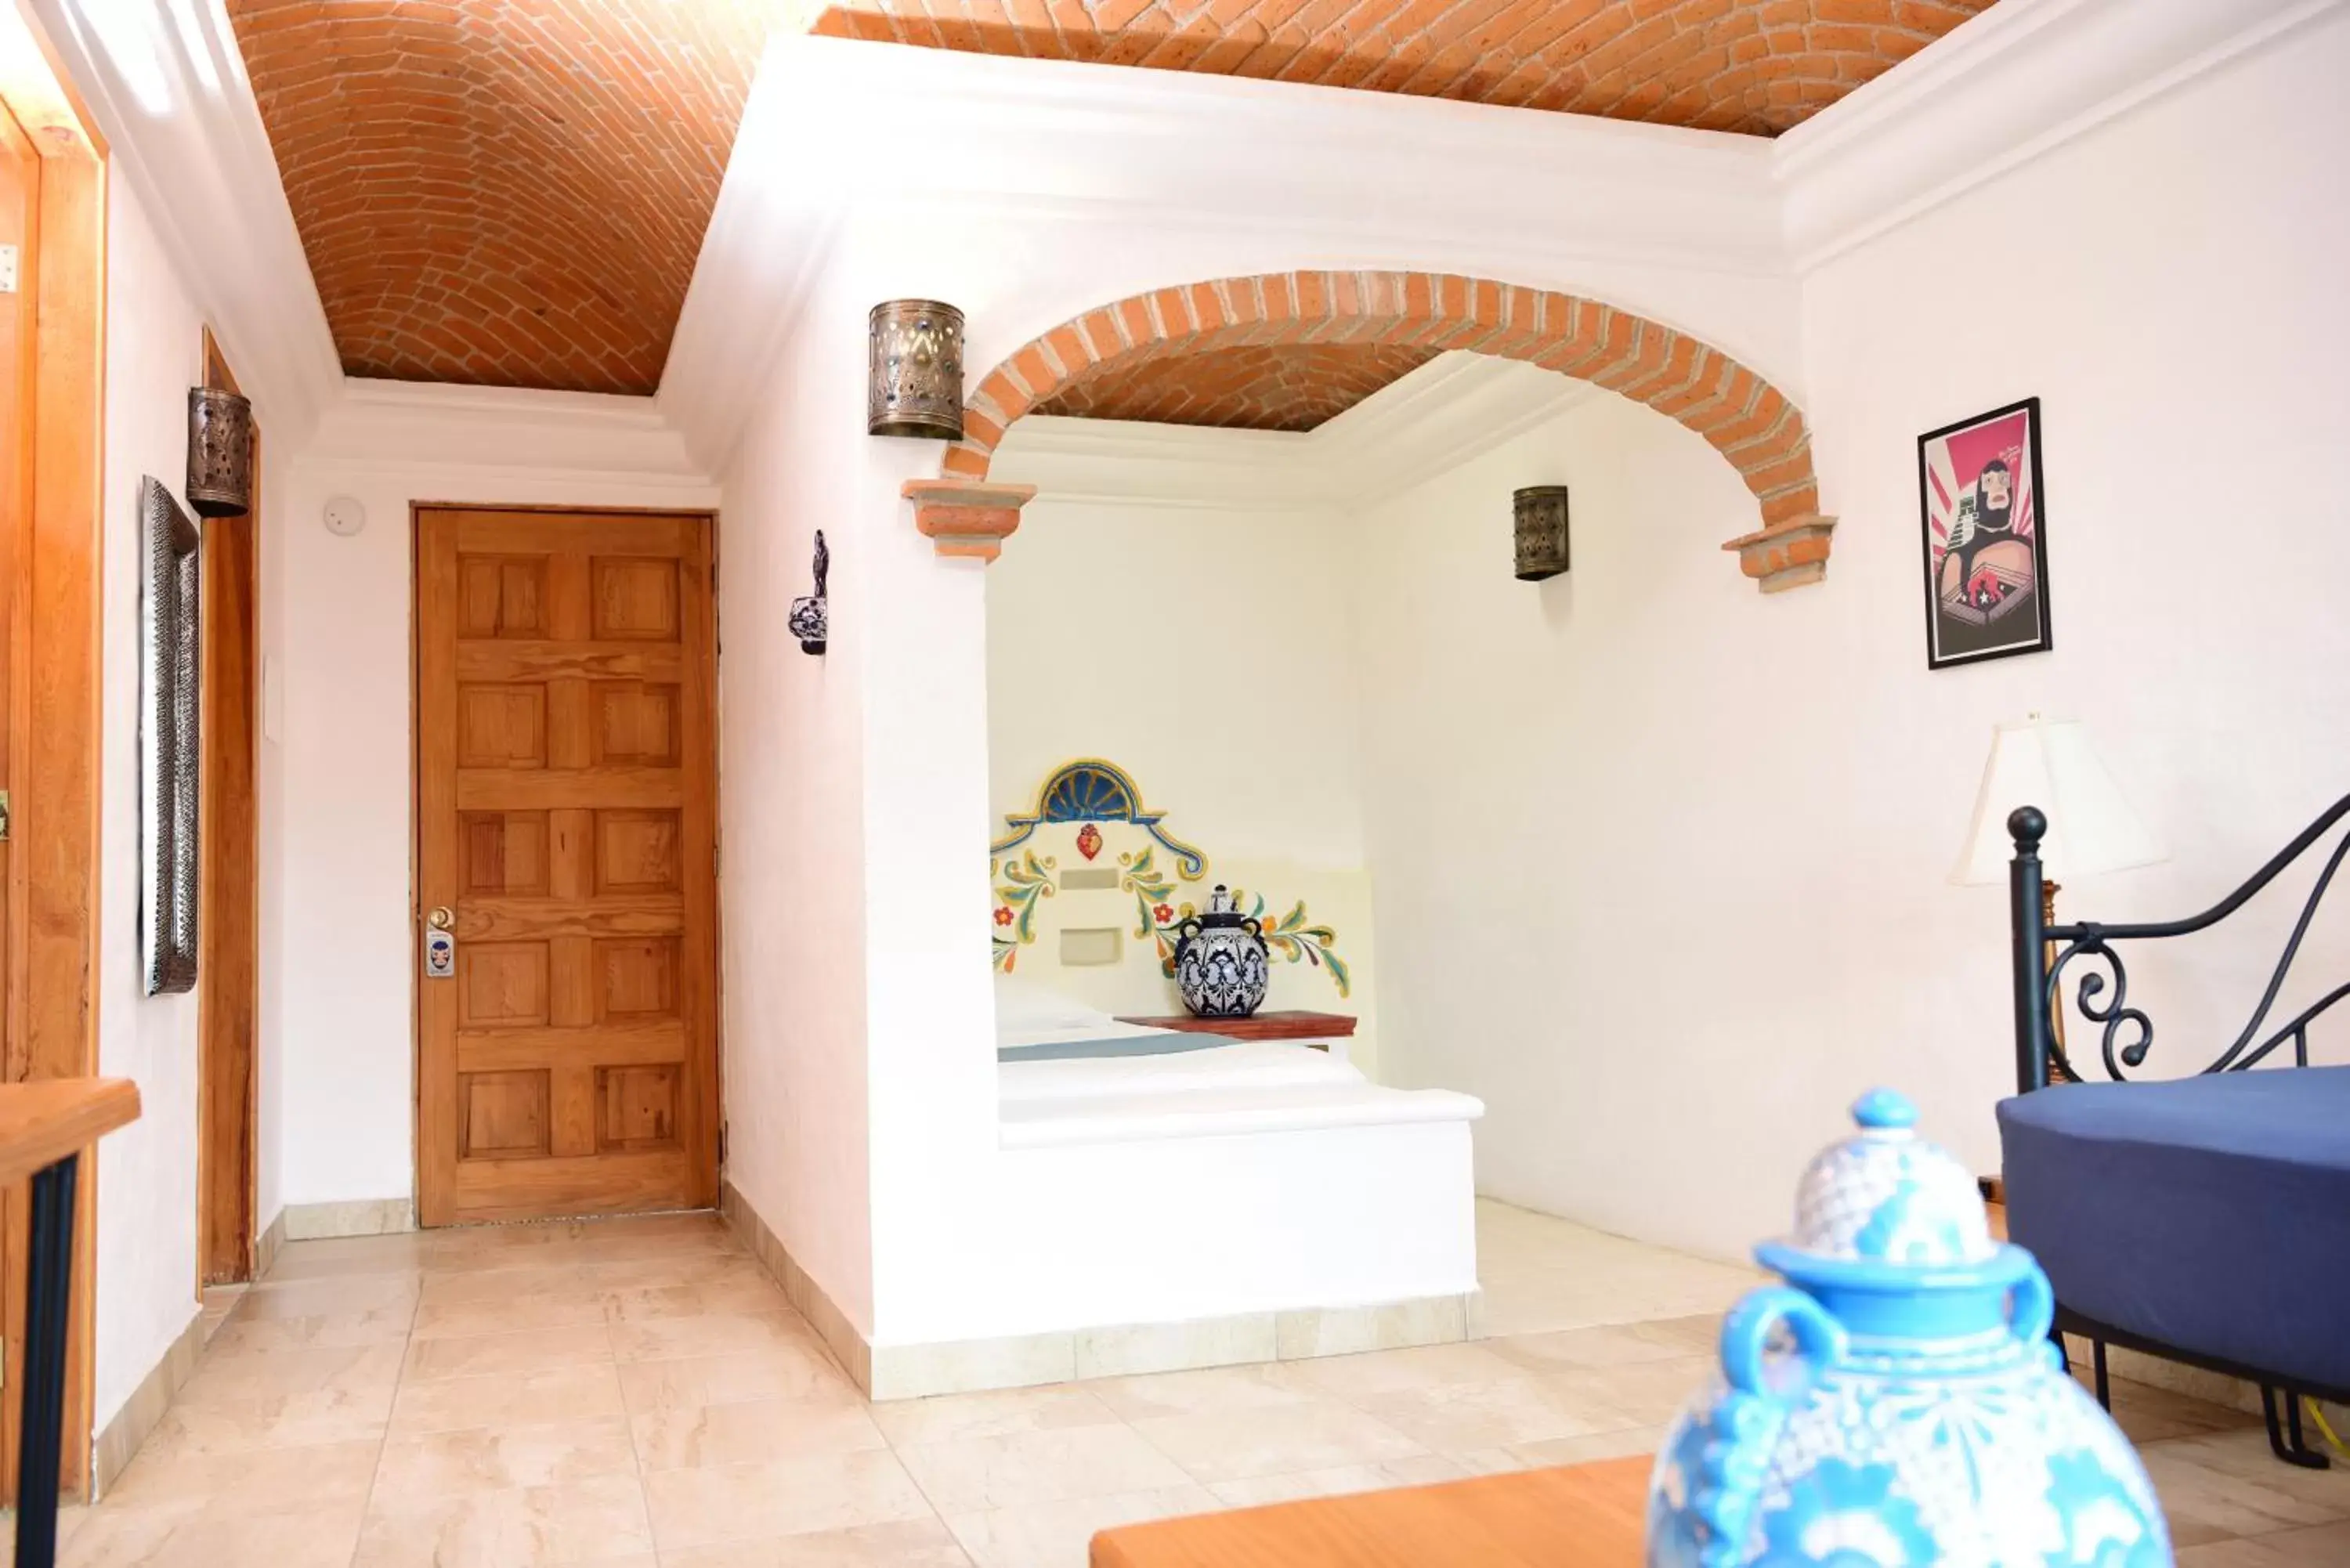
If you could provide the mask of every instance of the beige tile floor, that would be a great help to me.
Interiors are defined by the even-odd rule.
[[[1719,1312],[1755,1276],[1496,1204],[1480,1209],[1490,1337],[1476,1343],[869,1406],[772,1283],[709,1216],[684,1216],[289,1244],[264,1282],[213,1303],[221,1316],[195,1376],[102,1505],[68,1512],[62,1561],[79,1568],[251,1563],[278,1568],[767,1568],[771,1567],[1078,1568],[1092,1531],[1129,1520],[1644,1451],[1703,1372]],[[2219,1407],[2126,1386],[2121,1413],[2164,1492],[2187,1568],[2270,1568],[2350,1562],[2350,1470],[2313,1476],[2272,1462],[2255,1424]]]

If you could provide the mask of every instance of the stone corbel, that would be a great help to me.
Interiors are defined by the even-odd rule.
[[[932,539],[941,557],[964,557],[991,562],[999,556],[1002,540],[1016,529],[1022,506],[1035,494],[1035,486],[946,479],[920,479],[904,482],[900,493],[914,504],[916,525],[922,535]]]
[[[1820,582],[1825,575],[1836,518],[1814,514],[1797,516],[1725,543],[1722,549],[1737,553],[1743,574],[1757,580],[1760,591],[1768,594]]]

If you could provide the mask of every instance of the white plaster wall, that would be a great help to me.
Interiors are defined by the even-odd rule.
[[[869,1168],[861,670],[875,632],[867,518],[885,509],[861,504],[853,457],[863,436],[859,382],[838,369],[859,361],[859,313],[844,300],[827,299],[779,366],[724,483],[720,544],[722,899],[724,1099],[729,1126],[726,1177],[846,1316],[868,1334],[873,1319]],[[828,652],[806,656],[784,626],[788,601],[809,591],[813,533],[821,526],[830,553]]]
[[[1076,755],[1106,756],[1135,774],[1174,836],[1233,857],[1287,857],[1336,868],[1359,867],[1362,836],[1353,754],[1352,640],[1341,520],[1324,509],[1208,508],[1099,499],[1059,500],[1041,492],[986,580],[991,801],[996,815],[1029,809],[1043,778]],[[1008,450],[1003,470],[1017,482],[1017,450]]]
[[[2172,863],[2068,888],[2065,910],[2116,919],[2189,913],[2233,886],[2350,784],[2350,628],[2336,590],[2350,566],[2337,458],[2350,393],[2350,315],[2334,265],[2350,235],[2334,151],[2350,143],[2350,106],[2333,87],[2350,66],[2350,27],[2338,19],[2241,60],[1846,254],[1804,280],[1811,414],[1826,491],[1842,519],[1825,586],[1761,598],[1711,549],[1752,504],[1701,441],[1611,397],[1382,506],[1366,519],[1365,628],[1414,608],[1443,634],[1414,642],[1365,636],[1365,768],[1390,1071],[1483,1096],[1477,1158],[1488,1191],[1631,1234],[1729,1255],[1783,1225],[1796,1173],[1860,1088],[1884,1081],[1918,1096],[1929,1128],[1983,1171],[1997,1168],[1992,1105],[2012,1087],[2003,888],[1948,886],[1993,723],[2038,711],[2088,719],[2120,780],[2175,850]],[[1944,672],[1923,668],[1916,434],[2029,394],[2042,397],[2054,651]],[[2155,1065],[2199,1067],[2248,1012],[2293,911],[2277,900],[2133,977],[2160,1028]],[[1575,572],[1531,589],[1458,545],[1459,519],[1502,515],[1514,484],[1557,479],[1575,486]],[[2291,999],[2341,973],[2350,910],[2320,926]],[[2340,1023],[2318,1053],[2350,1062]]]
[[[412,504],[432,502],[709,508],[717,489],[678,462],[663,463],[658,433],[642,435],[643,400],[576,399],[446,388],[377,397],[367,388],[328,416],[280,488],[277,573],[263,611],[282,635],[282,903],[276,929],[280,1015],[282,1202],[290,1206],[414,1196],[411,631]],[[361,501],[369,521],[358,536],[336,536],[322,525],[324,502],[339,494]]]
[[[141,550],[138,500],[141,476],[151,473],[180,495],[186,470],[186,389],[202,381],[202,317],[129,185],[112,181],[109,195],[108,311],[101,578],[100,933],[97,998],[99,1074],[135,1079],[142,1100],[141,1118],[101,1141],[98,1159],[97,1320],[94,1426],[103,1428],[197,1312],[196,1212],[197,999],[194,994],[145,998],[138,936],[141,857],[139,819]]]

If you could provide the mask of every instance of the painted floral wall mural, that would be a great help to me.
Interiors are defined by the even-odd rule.
[[[1065,884],[1058,857],[1040,853],[1030,842],[1042,826],[1078,823],[1074,844],[1085,866],[1069,867],[1086,879],[1066,885],[1097,889],[1111,886],[1133,898],[1133,940],[1151,943],[1161,972],[1172,976],[1179,926],[1200,910],[1197,901],[1182,896],[1181,884],[1202,881],[1210,866],[1206,853],[1173,836],[1161,826],[1166,814],[1145,809],[1141,792],[1129,774],[1112,763],[1089,757],[1066,763],[1045,778],[1032,811],[1006,815],[1007,833],[991,845],[994,967],[1015,971],[1022,950],[1036,942],[1038,908]],[[1331,925],[1312,920],[1303,898],[1275,919],[1264,893],[1233,887],[1232,893],[1257,920],[1272,955],[1326,972],[1341,998],[1351,994],[1351,975]],[[1116,880],[1092,874],[1106,842],[1100,825],[1123,825],[1140,831],[1149,841],[1115,856]]]

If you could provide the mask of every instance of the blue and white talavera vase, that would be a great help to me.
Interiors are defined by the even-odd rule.
[[[1950,1155],[1914,1136],[1915,1106],[1896,1092],[1875,1090],[1854,1106],[1858,1134],[1820,1153],[1802,1178],[1794,1236],[1758,1247],[1757,1259],[1788,1282],[1754,1290],[1727,1317],[1721,1335],[1721,1373],[1669,1428],[1653,1472],[1647,1521],[1648,1568],[2170,1568],[2172,1553],[2157,1499],[2126,1438],[2069,1375],[2048,1335],[2054,1301],[2044,1273],[2026,1251],[1992,1241],[1973,1179]]]

